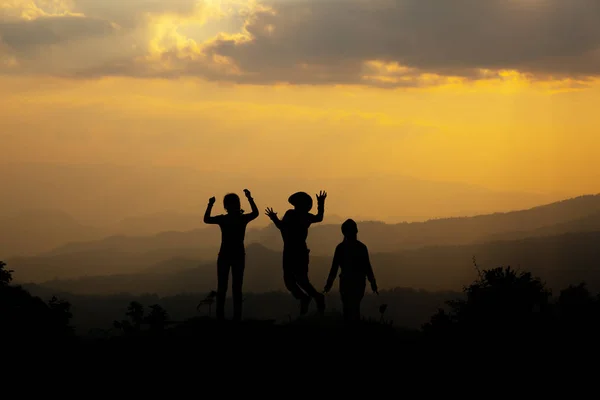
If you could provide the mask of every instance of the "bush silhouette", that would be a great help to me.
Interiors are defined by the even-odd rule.
[[[47,303],[40,298],[32,295],[20,286],[11,286],[13,270],[7,270],[5,262],[0,262],[0,326],[2,326],[2,334],[17,340],[22,339],[52,340],[70,338],[74,338],[74,330],[69,324],[72,317],[70,310],[71,306],[69,302],[54,297]]]
[[[144,309],[143,305],[136,301],[132,301],[129,306],[126,314],[130,319],[133,326],[136,330],[139,330],[144,320]]]
[[[593,296],[587,288],[585,282],[578,285],[571,285],[567,288],[561,291],[557,302],[555,315],[558,320],[560,333],[565,334],[575,333],[579,335],[584,334],[596,334],[596,331],[600,324],[600,302],[597,296]]]
[[[150,330],[154,331],[161,330],[165,328],[168,321],[168,314],[159,304],[155,304],[150,306],[151,311],[145,319],[145,322],[150,326]]]
[[[540,279],[528,272],[516,271],[509,266],[480,271],[475,264],[480,277],[463,289],[464,297],[446,302],[448,309],[437,311],[423,327],[421,332],[413,331],[420,338],[433,338],[435,342],[456,344],[476,340],[479,345],[484,339],[486,346],[494,346],[507,341],[529,343],[540,341],[542,336],[566,337],[571,336],[579,342],[584,338],[588,341],[594,339],[600,332],[600,296],[590,292],[585,283],[570,286],[562,290],[553,300],[551,292]],[[213,325],[210,318],[200,317],[179,323],[170,322],[168,313],[158,303],[148,306],[148,312],[140,302],[131,301],[125,311],[126,320],[114,321],[114,326],[123,332],[126,340],[160,339],[173,340],[168,338],[202,337],[227,341],[243,332],[260,337],[286,335],[293,339],[313,334],[339,336],[337,320],[331,314],[324,318],[305,318],[278,326],[270,324],[249,323],[236,330],[228,325]],[[11,285],[13,271],[7,269],[6,263],[0,262],[0,334],[17,339],[26,339],[33,343],[54,343],[57,339],[74,338],[74,329],[69,325],[72,318],[71,303],[53,296],[48,302],[31,294],[21,286]],[[371,334],[384,342],[382,333],[393,339],[410,340],[413,334],[402,336],[402,332],[383,318],[387,308],[387,303],[379,305],[380,319],[365,321],[361,326],[360,334]],[[211,305],[216,292],[212,292],[198,306]],[[174,325],[174,329],[167,330],[168,334],[161,334],[168,325]]]
[[[138,332],[141,330],[141,326],[144,321],[144,309],[143,305],[135,301],[131,301],[127,309],[126,316],[129,317],[129,320],[114,321],[113,326],[117,329],[121,330],[125,334],[130,334]]]
[[[142,325],[148,325],[151,331],[159,331],[165,328],[169,320],[168,313],[160,305],[156,304],[150,306],[150,312],[147,316],[145,313],[144,306],[140,303],[132,300],[127,309],[126,315],[130,320],[113,321],[113,326],[117,329],[121,330],[125,335],[135,334],[142,331]]]
[[[0,287],[7,286],[9,285],[12,280],[12,274],[13,270],[6,270],[5,268],[7,264],[5,262],[1,261],[0,262]]]
[[[504,268],[497,268],[483,271],[479,279],[464,289],[466,298],[446,302],[450,308],[449,312],[440,309],[423,328],[425,332],[442,334],[452,336],[456,334],[473,336],[492,336],[531,333],[543,328],[548,321],[549,301],[551,293],[539,279],[534,277],[528,272],[517,272],[510,267]]]

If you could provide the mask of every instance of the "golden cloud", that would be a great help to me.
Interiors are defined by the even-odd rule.
[[[462,0],[450,3],[445,0],[348,0],[343,2],[308,0],[302,2],[278,0],[268,2],[232,0],[176,0],[165,2],[142,0],[115,2],[48,0],[12,0],[4,4],[0,16],[0,35],[25,73],[47,73],[84,78],[107,76],[158,77],[164,78],[197,77],[210,80],[257,84],[290,84],[311,85],[354,84],[385,87],[432,86],[469,82],[506,79],[506,71],[516,72],[523,80],[560,82],[567,85],[582,85],[600,75],[600,26],[597,22],[600,6],[597,0],[547,0],[528,3],[493,0]],[[62,46],[67,35],[70,57],[81,61],[86,46],[73,47],[72,40],[94,44],[94,53],[88,62],[72,61],[65,50],[64,69],[53,56],[52,68],[48,68],[50,51],[39,51],[39,46]],[[221,27],[223,32],[207,37],[203,33]],[[229,30],[237,23],[240,27],[236,33]],[[35,55],[26,52],[33,46],[36,50]]]

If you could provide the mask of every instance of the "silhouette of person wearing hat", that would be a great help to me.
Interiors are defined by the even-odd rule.
[[[300,300],[300,315],[306,315],[310,302],[314,297],[319,313],[323,312],[325,308],[325,298],[323,294],[318,292],[309,281],[308,273],[309,259],[309,250],[306,243],[310,224],[323,222],[326,192],[321,191],[317,197],[317,215],[309,213],[313,206],[313,201],[311,196],[304,192],[298,192],[290,196],[288,201],[294,208],[287,211],[281,221],[271,207],[266,209],[266,214],[280,231],[284,242],[283,257],[283,274],[286,287],[296,299]]]
[[[219,320],[224,319],[224,308],[230,270],[232,278],[232,289],[234,320],[239,321],[242,315],[242,289],[245,266],[245,247],[244,243],[246,228],[248,224],[259,216],[259,211],[249,190],[244,189],[244,193],[250,204],[251,212],[246,214],[242,210],[239,196],[234,193],[229,193],[224,197],[223,204],[227,213],[223,215],[211,216],[212,208],[215,202],[215,197],[210,198],[204,217],[204,224],[218,224],[222,233],[222,240],[217,261],[217,284],[216,313]]]
[[[330,291],[338,274],[338,270],[341,269],[339,286],[343,309],[344,320],[348,322],[356,322],[360,321],[360,305],[365,293],[367,278],[369,281],[373,292],[378,294],[378,289],[373,270],[370,260],[367,246],[357,239],[358,229],[356,222],[352,219],[348,219],[343,223],[341,229],[345,239],[336,247],[330,273],[324,291],[326,293]]]

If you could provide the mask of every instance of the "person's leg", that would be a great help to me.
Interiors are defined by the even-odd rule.
[[[300,271],[296,273],[296,279],[298,286],[305,291],[308,296],[305,302],[308,304],[311,298],[314,298],[317,306],[317,308],[320,313],[324,312],[325,308],[325,296],[321,293],[318,292],[314,286],[310,283],[307,271]]]
[[[360,283],[357,288],[356,298],[355,311],[354,310],[355,316],[355,320],[358,322],[362,321],[361,320],[361,303],[364,297],[366,287],[365,282],[360,282]]]
[[[354,324],[360,322],[360,303],[359,299],[355,296],[354,296],[351,303],[351,318]]]
[[[351,279],[346,278],[346,279],[340,281],[340,289],[343,305],[344,315],[344,319],[346,322],[354,324],[360,321],[360,303],[364,294],[364,285]]]
[[[310,298],[314,298],[316,302],[318,311],[322,313],[325,308],[325,297],[322,293],[318,292],[310,282],[308,274],[309,257],[308,250],[305,254],[302,254],[297,258],[297,262],[295,266],[295,270],[296,280],[301,289],[303,289]]]
[[[220,254],[217,261],[217,288],[216,311],[216,315],[218,320],[224,320],[224,312],[226,295],[228,287],[229,271],[230,267],[230,263],[228,257],[223,256]]]
[[[341,295],[342,308],[343,314],[343,319],[345,323],[350,322],[351,318],[351,309],[350,302],[347,296]]]
[[[298,252],[288,252],[284,254],[283,264],[284,282],[286,287],[295,298],[300,301],[300,315],[305,315],[308,311],[309,305],[312,298],[302,290],[299,284],[297,271],[298,269]]]
[[[284,283],[286,287],[293,297],[299,300],[302,300],[308,297],[300,288],[296,280],[296,274],[294,273],[295,267],[294,262],[294,258],[293,254],[284,254],[283,259],[283,273]]]
[[[349,292],[349,288],[347,283],[344,278],[340,278],[339,285],[340,296],[342,304],[343,318],[345,323],[351,323],[351,313],[352,309],[351,306],[351,296]]]
[[[243,296],[242,290],[244,273],[245,267],[245,254],[240,254],[235,257],[232,263],[231,270],[232,268],[232,287],[233,307],[234,315],[233,320],[240,321],[242,316]]]

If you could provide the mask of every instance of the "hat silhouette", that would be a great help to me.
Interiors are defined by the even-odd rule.
[[[295,207],[309,211],[312,209],[313,203],[312,197],[305,192],[296,192],[289,197],[288,202]]]

